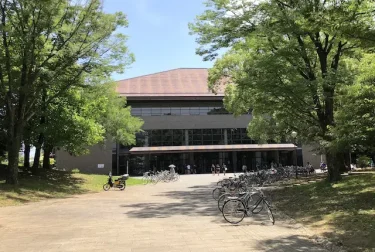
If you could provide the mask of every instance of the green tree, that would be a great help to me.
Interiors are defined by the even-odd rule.
[[[238,114],[253,108],[253,118],[248,127],[250,137],[280,140],[287,139],[292,131],[297,131],[300,140],[306,143],[318,143],[326,156],[329,170],[327,178],[331,181],[341,180],[340,169],[343,165],[343,153],[347,147],[337,150],[332,130],[335,126],[335,112],[339,107],[336,101],[337,91],[343,86],[352,85],[354,78],[347,61],[354,58],[360,59],[363,50],[371,49],[375,44],[373,39],[374,35],[374,5],[373,1],[298,0],[237,1],[232,0],[210,0],[206,2],[207,10],[197,18],[194,24],[190,24],[191,33],[198,35],[197,41],[201,46],[196,52],[207,60],[215,59],[219,49],[229,47],[229,51],[216,61],[209,73],[209,85],[214,90],[220,85],[226,84],[225,104],[227,109]]]
[[[126,36],[114,32],[117,28],[127,26],[127,21],[125,15],[121,13],[109,14],[103,12],[102,1],[98,0],[89,0],[84,2],[69,0],[46,0],[40,1],[18,0],[0,0],[1,45],[0,50],[0,95],[5,101],[5,113],[4,117],[9,165],[8,170],[7,183],[18,184],[18,154],[22,140],[22,136],[26,123],[37,114],[44,92],[54,93],[44,101],[44,106],[47,106],[72,87],[81,85],[84,73],[101,74],[103,78],[109,78],[111,73],[123,70],[124,66],[132,61],[132,55],[129,54],[125,45]],[[84,83],[90,79],[90,77],[85,77]]]
[[[362,153],[375,153],[375,148],[374,144],[375,138],[375,55],[371,54],[366,54],[359,63],[357,60],[352,62],[353,67],[352,68],[355,73],[355,78],[354,85],[349,86],[345,86],[338,90],[337,101],[340,105],[340,108],[335,112],[336,126],[332,129],[334,140],[333,144],[337,145],[337,148],[341,148],[344,146],[350,146],[351,151]]]
[[[58,148],[63,149],[74,155],[80,155],[88,152],[88,147],[102,142],[106,139],[121,143],[125,145],[130,145],[135,143],[135,134],[140,131],[143,124],[142,120],[136,117],[131,117],[130,107],[126,107],[126,99],[118,96],[114,84],[107,84],[105,85],[92,86],[81,88],[71,89],[67,95],[58,99],[58,102],[49,105],[46,121],[43,127],[43,133],[44,137],[43,148],[45,153],[50,153],[53,148]],[[49,159],[44,158],[43,168],[49,168]]]

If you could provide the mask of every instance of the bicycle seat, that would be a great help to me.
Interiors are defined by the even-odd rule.
[[[239,195],[242,196],[246,195],[248,193],[246,192],[240,192]]]
[[[232,196],[231,197],[227,197],[228,200],[236,200],[240,198],[233,196]]]

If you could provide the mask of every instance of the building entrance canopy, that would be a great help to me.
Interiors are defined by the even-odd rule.
[[[130,153],[133,154],[168,153],[175,153],[198,152],[216,152],[239,151],[292,151],[298,148],[293,144],[237,144],[235,145],[206,145],[184,146],[166,146],[144,147],[134,147],[130,149]]]

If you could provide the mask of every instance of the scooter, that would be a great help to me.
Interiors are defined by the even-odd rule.
[[[103,185],[103,189],[106,191],[110,190],[109,189],[114,187],[120,189],[120,190],[124,190],[126,186],[126,181],[128,178],[128,174],[122,175],[120,178],[116,179],[113,183],[111,172],[108,177],[108,181],[107,183]]]

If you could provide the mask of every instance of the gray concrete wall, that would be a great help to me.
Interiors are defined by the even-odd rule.
[[[320,156],[322,155],[318,154],[316,150],[314,150],[314,146],[310,145],[303,145],[302,148],[302,150],[303,164],[306,165],[308,161],[315,169],[316,169],[320,167],[321,158],[324,160],[322,161],[326,161],[324,155]]]
[[[71,171],[71,170],[76,168],[80,170],[80,172],[84,173],[107,174],[112,170],[112,144],[108,140],[105,145],[97,145],[90,147],[90,153],[85,155],[74,157],[76,156],[72,156],[67,152],[62,150],[56,151],[56,165],[58,169],[63,169],[67,171]],[[104,168],[98,168],[98,164],[104,164]]]
[[[143,128],[144,130],[157,129],[197,129],[220,128],[246,128],[251,120],[252,116],[250,115],[246,115],[240,116],[236,118],[232,115],[198,115],[196,116],[192,115],[187,116],[144,116],[141,118],[145,121]]]

